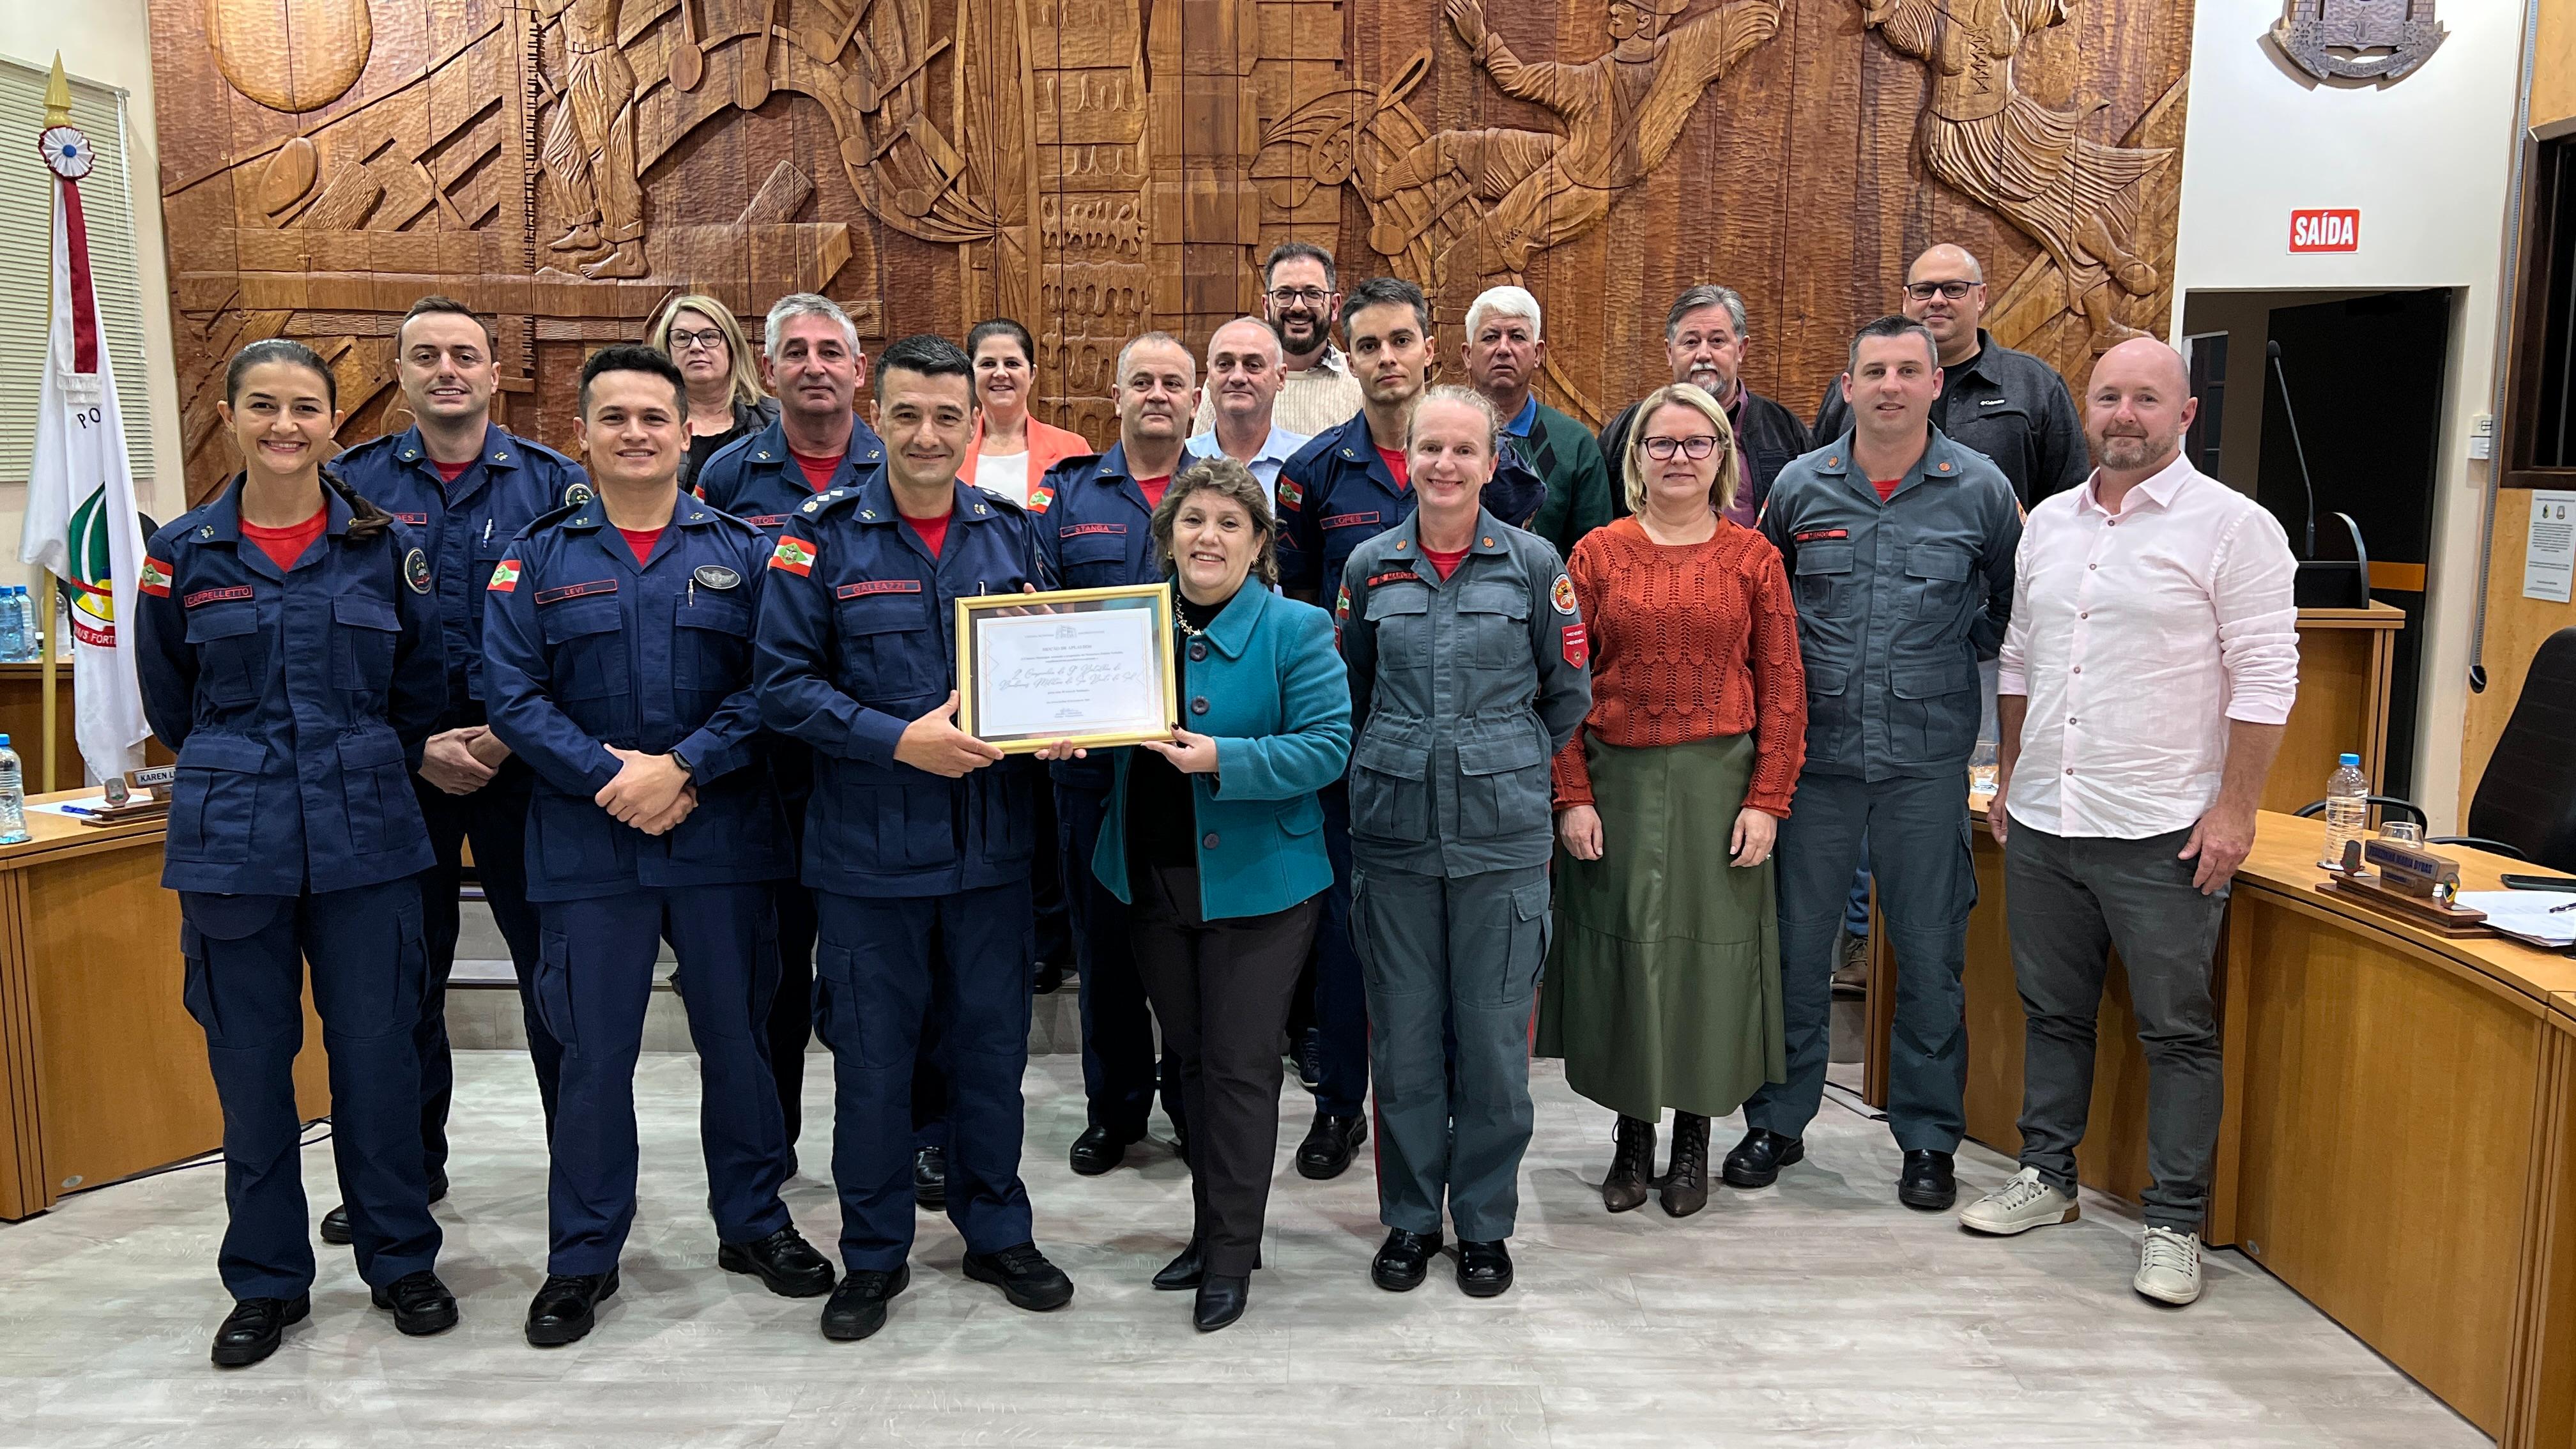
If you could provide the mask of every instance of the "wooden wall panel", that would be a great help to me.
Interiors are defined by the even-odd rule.
[[[2524,561],[2534,492],[2526,488],[2499,489],[2491,538],[2492,560],[2488,586],[2484,660],[2489,679],[2485,691],[2468,695],[2461,760],[2462,802],[2460,829],[2466,831],[2468,807],[2520,694],[2532,658],[2544,640],[2559,629],[2576,627],[2576,605],[2533,599],[2523,596]]]
[[[1548,307],[1551,399],[1592,419],[1660,381],[1662,312],[1683,286],[1719,280],[1747,295],[1755,339],[1747,380],[1806,413],[1835,374],[1854,325],[1891,308],[1905,262],[1935,240],[1964,243],[1986,262],[1998,336],[2048,356],[2078,381],[2102,345],[2167,317],[2191,6],[2154,0],[1567,0],[1479,7],[1466,0],[315,0],[149,0],[162,107],[160,146],[191,494],[202,497],[236,466],[209,387],[232,349],[265,335],[299,336],[333,360],[354,441],[406,422],[390,371],[390,324],[423,291],[456,293],[500,319],[506,422],[553,442],[569,440],[571,379],[586,348],[640,333],[671,295],[705,289],[750,312],[789,290],[818,289],[853,305],[867,339],[964,329],[992,312],[1019,316],[1039,337],[1041,410],[1097,436],[1108,431],[1107,372],[1121,341],[1152,326],[1192,342],[1258,301],[1257,258],[1290,236],[1332,245],[1346,278],[1393,271],[1426,285],[1450,331],[1481,286],[1520,280]]]

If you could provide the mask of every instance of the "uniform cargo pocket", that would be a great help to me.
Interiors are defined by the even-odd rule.
[[[863,703],[918,695],[935,688],[946,692],[946,659],[944,642],[932,628],[929,612],[918,594],[892,594],[840,600],[835,605],[835,624],[842,641],[842,690]]]
[[[750,683],[752,616],[748,603],[730,599],[709,599],[709,591],[700,590],[693,605],[685,591],[676,602],[673,662],[674,686],[682,690],[727,695]]]
[[[1481,737],[1462,737],[1458,744],[1458,829],[1466,840],[1495,840],[1549,829],[1551,814],[1551,777],[1544,743],[1534,723],[1498,729]]]
[[[169,859],[240,864],[247,860],[256,808],[260,773],[267,757],[263,742],[243,736],[200,732],[191,735],[179,751],[165,849]]]
[[[1973,560],[1967,550],[1951,543],[1910,546],[1906,552],[1906,581],[1902,595],[1906,616],[1927,621],[1947,621],[1955,618],[1967,602]]]
[[[1411,844],[1428,838],[1431,822],[1430,788],[1427,780],[1430,747],[1372,733],[1364,737],[1354,753],[1349,783],[1353,835]]]
[[[1965,763],[1973,748],[1981,712],[1978,675],[1972,663],[1919,666],[1891,670],[1887,716],[1890,753],[1899,763]]]
[[[385,693],[391,682],[399,621],[394,604],[383,600],[360,598],[342,598],[333,601],[332,659],[336,687],[377,695]]]
[[[420,837],[422,823],[408,776],[402,743],[389,727],[378,725],[341,736],[338,749],[351,849],[361,855],[399,848]]]
[[[269,632],[261,627],[258,604],[250,599],[189,609],[186,616],[186,640],[195,648],[199,666],[198,689],[214,704],[237,706],[254,704],[265,694],[270,646]]]
[[[583,598],[539,607],[539,619],[549,654],[549,673],[557,699],[626,699],[630,689],[628,660],[621,607],[613,596],[602,598]]]

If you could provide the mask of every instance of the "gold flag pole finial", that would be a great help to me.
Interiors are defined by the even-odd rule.
[[[70,124],[71,89],[61,57],[58,51],[54,57],[45,95],[46,115],[44,124],[48,127]]]

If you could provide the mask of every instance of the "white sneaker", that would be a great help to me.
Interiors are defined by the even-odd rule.
[[[2201,1295],[2200,1242],[2196,1234],[2179,1233],[2150,1225],[2144,1231],[2140,1268],[2133,1280],[2133,1288],[2142,1295],[2175,1306],[2189,1305]]]
[[[1958,1217],[1962,1226],[1976,1232],[1994,1235],[2014,1235],[2039,1227],[2074,1221],[2081,1215],[2075,1198],[2041,1180],[2036,1168],[2027,1168],[1962,1211]]]

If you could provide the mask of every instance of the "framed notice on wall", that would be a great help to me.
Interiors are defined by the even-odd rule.
[[[2531,510],[2522,593],[2525,597],[2561,603],[2571,602],[2571,575],[2576,573],[2576,492],[2537,490],[2531,494]]]

